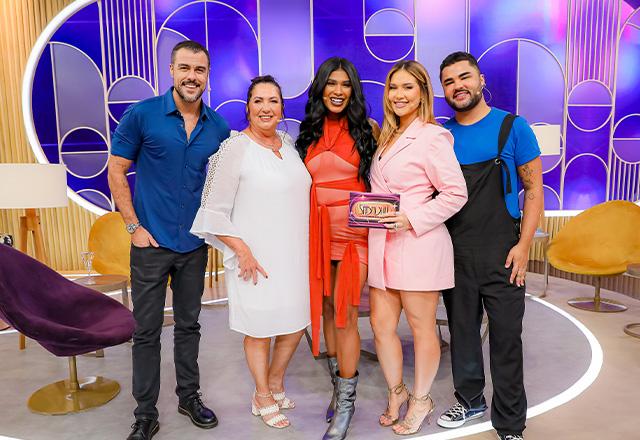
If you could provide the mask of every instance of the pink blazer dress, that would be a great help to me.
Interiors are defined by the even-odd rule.
[[[413,229],[409,231],[391,232],[384,229],[369,229],[369,248],[368,283],[371,287],[382,289],[389,288],[408,291],[440,291],[454,286],[454,271],[453,248],[450,236],[444,222],[461,209],[467,200],[467,188],[462,172],[453,150],[453,137],[450,132],[440,126],[423,122],[416,118],[399,139],[380,158],[376,152],[371,168],[371,191],[375,193],[400,193],[400,211],[407,215]],[[437,189],[438,195],[432,198]]]

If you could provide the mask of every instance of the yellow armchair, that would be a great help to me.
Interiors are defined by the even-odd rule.
[[[110,212],[98,218],[92,226],[89,234],[88,245],[90,251],[94,252],[93,267],[99,274],[113,274],[124,275],[130,278],[130,252],[131,240],[123,219],[119,212]]]
[[[94,252],[93,267],[99,274],[115,274],[124,275],[130,278],[130,236],[126,230],[125,222],[119,212],[112,212],[99,217],[93,225],[90,231],[88,243],[89,250]],[[218,249],[213,250],[210,246],[209,252],[210,252],[208,268],[209,274],[209,287],[211,287],[214,279],[217,283],[219,274],[218,265]]]
[[[580,309],[598,312],[620,312],[626,310],[626,306],[616,301],[600,297],[601,277],[618,275],[625,272],[628,264],[640,261],[640,207],[628,201],[609,201],[586,210],[569,221],[551,241],[548,251],[548,259],[552,266],[566,272],[595,276],[595,294],[593,298],[587,297],[572,298],[567,302],[572,306]]]

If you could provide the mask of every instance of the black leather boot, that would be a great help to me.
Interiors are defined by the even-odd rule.
[[[357,371],[354,377],[347,379],[341,378],[337,371],[336,380],[336,409],[332,420],[328,429],[323,437],[323,440],[345,440],[350,422],[355,411],[356,390],[359,374]]]
[[[194,425],[204,429],[211,429],[218,425],[218,419],[212,410],[205,406],[200,397],[198,392],[179,404],[178,408],[178,412],[189,417]]]
[[[133,425],[131,426],[132,430],[126,440],[150,440],[159,430],[159,424],[157,420],[151,419],[137,419]]]
[[[336,357],[328,357],[327,360],[333,390],[332,397],[331,401],[327,409],[326,414],[326,422],[330,423],[334,415],[335,410],[336,406],[336,376],[338,368],[337,359]]]

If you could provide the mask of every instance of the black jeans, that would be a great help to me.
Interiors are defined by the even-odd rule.
[[[514,242],[506,246],[475,248],[455,248],[455,287],[443,293],[450,328],[452,369],[456,399],[467,408],[486,408],[484,393],[485,380],[480,330],[484,308],[487,312],[489,323],[490,365],[493,388],[491,418],[494,428],[501,434],[521,434],[525,427],[527,403],[523,380],[522,323],[525,307],[525,289],[508,282],[512,269],[504,267],[507,255]]]
[[[178,253],[165,248],[139,248],[132,245],[130,254],[133,313],[136,323],[133,341],[132,355],[133,365],[133,395],[138,405],[134,412],[136,419],[147,418],[157,419],[158,413],[156,406],[160,388],[160,337],[163,323],[167,281],[170,275],[173,295],[174,326],[174,360],[177,382],[176,393],[181,401],[197,392],[199,388],[199,376],[198,359],[200,335],[200,325],[198,321],[201,308],[201,299],[204,288],[204,276],[207,260],[207,247],[203,246],[189,253]]]

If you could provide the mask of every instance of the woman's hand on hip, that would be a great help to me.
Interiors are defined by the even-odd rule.
[[[381,216],[379,222],[383,224],[391,232],[408,231],[413,229],[411,224],[408,218],[404,212],[399,211],[394,213],[384,214]]]

